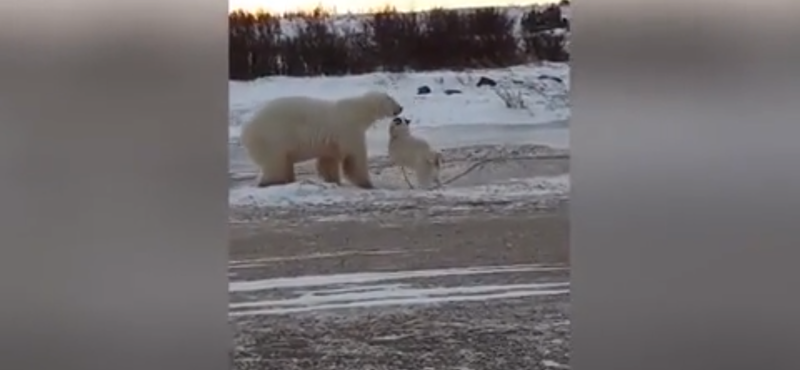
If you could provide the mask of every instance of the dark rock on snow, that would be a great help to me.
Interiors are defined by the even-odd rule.
[[[477,87],[488,86],[493,87],[497,85],[496,81],[490,78],[483,76],[478,80]]]

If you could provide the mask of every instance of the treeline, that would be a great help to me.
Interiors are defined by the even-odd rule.
[[[505,8],[482,8],[463,10],[437,9],[425,12],[401,13],[389,8],[369,15],[335,16],[320,9],[311,12],[277,15],[236,11],[229,14],[229,77],[233,80],[245,80],[274,75],[300,76],[356,74],[377,71],[397,71],[502,67],[536,61],[568,61],[567,39],[570,23],[562,14],[562,4],[519,11],[518,15]]]

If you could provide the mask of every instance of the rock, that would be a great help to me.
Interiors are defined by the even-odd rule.
[[[417,90],[417,94],[420,95],[430,94],[432,90],[431,89],[430,87],[426,86],[419,86]]]
[[[462,91],[455,89],[448,89],[443,92],[447,95],[460,94],[462,93]]]
[[[488,86],[489,86],[493,87],[497,85],[496,81],[490,78],[483,76],[478,80],[477,87]]]

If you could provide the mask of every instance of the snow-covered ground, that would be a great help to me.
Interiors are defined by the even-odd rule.
[[[536,125],[568,120],[569,108],[567,98],[569,83],[569,68],[563,64],[549,64],[540,67],[523,66],[492,70],[478,70],[466,72],[376,73],[355,76],[303,78],[281,77],[268,77],[249,82],[230,82],[230,137],[234,142],[239,138],[241,126],[255,111],[265,101],[282,96],[293,95],[305,95],[331,99],[348,96],[375,89],[386,90],[408,109],[403,114],[412,119],[414,126],[422,128],[456,125]],[[496,81],[498,85],[495,89],[487,87],[476,87],[480,77],[487,77]],[[509,99],[526,105],[515,109],[506,108],[504,100],[500,95],[507,95]],[[426,95],[417,95],[417,89],[422,86],[427,86],[433,91]],[[371,130],[371,138],[378,139],[382,135]],[[462,92],[448,95],[445,90],[457,90]]]
[[[230,82],[230,172],[233,179],[252,179],[256,172],[238,142],[242,126],[264,102],[277,97],[289,95],[305,95],[333,99],[378,89],[390,92],[405,108],[404,115],[412,120],[412,127],[415,133],[426,138],[438,149],[447,149],[445,161],[453,163],[450,178],[482,159],[480,153],[463,160],[459,168],[457,161],[449,161],[448,156],[460,156],[467,147],[492,146],[510,148],[534,144],[552,149],[535,153],[510,149],[503,156],[513,157],[515,153],[530,160],[531,156],[568,153],[569,143],[568,123],[570,108],[568,99],[569,85],[569,67],[564,64],[546,64],[490,70],[476,70],[460,72],[445,71],[418,73],[376,73],[356,76],[304,78],[272,77],[249,82]],[[505,202],[551,195],[565,196],[569,190],[569,176],[537,177],[523,170],[514,176],[506,176],[496,181],[484,178],[434,190],[409,190],[398,176],[376,184],[381,188],[371,191],[326,185],[309,177],[295,184],[264,189],[255,188],[252,181],[238,181],[232,187],[229,200],[232,207],[279,208],[317,207],[340,208],[343,214],[349,211],[343,205],[364,204],[383,205],[396,204],[414,199],[428,202],[434,200],[465,202],[492,199]],[[388,138],[387,127],[384,121],[367,133],[370,155],[378,163],[385,154]],[[476,85],[483,76],[497,82],[495,87]],[[431,92],[419,95],[418,88],[427,86]]]

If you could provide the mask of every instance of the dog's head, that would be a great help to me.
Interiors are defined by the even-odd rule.
[[[396,126],[401,127],[399,126],[404,126],[408,127],[411,123],[410,119],[400,116],[392,118],[392,126]]]
[[[411,121],[406,118],[401,116],[397,116],[392,119],[390,124],[389,129],[390,136],[395,137],[409,134],[410,130],[410,125]]]

